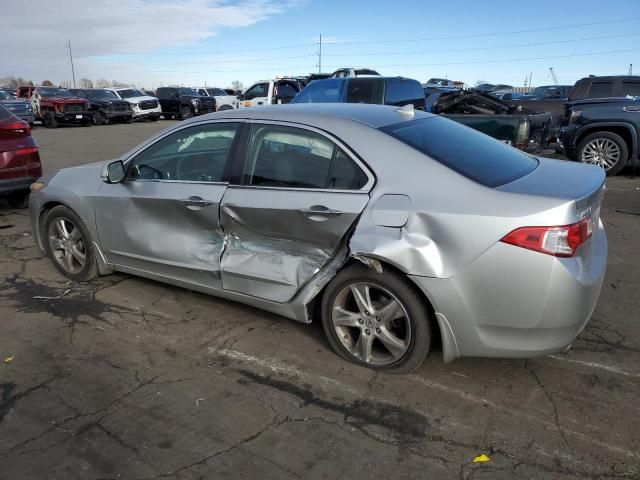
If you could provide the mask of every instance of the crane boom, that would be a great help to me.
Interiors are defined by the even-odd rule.
[[[555,85],[558,85],[559,83],[556,75],[554,71],[553,67],[549,67],[549,70],[552,77]]]

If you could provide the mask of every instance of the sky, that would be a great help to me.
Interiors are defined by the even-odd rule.
[[[322,34],[321,71],[329,73],[340,67],[372,67],[384,75],[410,77],[423,82],[432,77],[448,78],[474,85],[478,80],[520,86],[530,74],[534,86],[554,83],[549,70],[552,66],[560,84],[572,84],[584,75],[626,74],[633,63],[635,73],[640,75],[640,0],[541,0],[521,2],[510,0],[421,0],[348,0],[56,0],[29,0],[28,14],[7,0],[0,0],[3,40],[0,50],[0,77],[19,76],[38,82],[48,79],[56,83],[72,79],[67,41],[71,42],[76,78],[104,78],[146,88],[170,85],[227,87],[237,79],[247,88],[256,81],[282,75],[302,75],[319,71],[319,38]]]

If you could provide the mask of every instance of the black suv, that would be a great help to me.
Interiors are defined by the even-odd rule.
[[[167,119],[176,117],[185,119],[204,114],[216,112],[216,103],[214,98],[201,95],[193,89],[185,87],[159,87],[156,92],[164,117]]]
[[[636,97],[609,98],[605,99],[589,99],[573,102],[567,106],[565,125],[560,132],[560,139],[567,157],[573,160],[600,165],[605,169],[607,175],[616,175],[625,165],[636,166],[640,165],[640,80],[637,85]]]
[[[89,109],[93,116],[93,122],[95,125],[108,124],[114,121],[121,121],[127,123],[131,123],[133,119],[133,112],[129,102],[119,99],[117,95],[113,92],[101,89],[68,89],[75,96],[89,101]]]

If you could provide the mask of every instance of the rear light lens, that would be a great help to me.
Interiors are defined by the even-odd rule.
[[[534,227],[522,227],[514,230],[501,239],[502,242],[523,248],[539,252],[558,257],[573,257],[578,247],[583,243],[592,235],[593,229],[593,221],[591,215],[579,222],[569,225],[545,227],[538,226]]]
[[[21,120],[19,120],[14,122],[6,124],[0,124],[0,130],[4,131],[8,131],[16,133],[22,133],[26,135],[30,135],[31,129],[28,123]]]
[[[36,153],[38,152],[38,148],[36,147],[27,147],[29,148],[24,148],[18,149],[14,152],[18,155],[23,155]]]

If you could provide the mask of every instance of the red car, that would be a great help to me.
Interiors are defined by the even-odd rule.
[[[31,135],[31,129],[28,123],[19,119],[6,108],[0,104],[0,197],[5,198],[13,208],[27,208],[28,202],[30,185],[42,175],[42,170],[38,148],[34,139]]]

